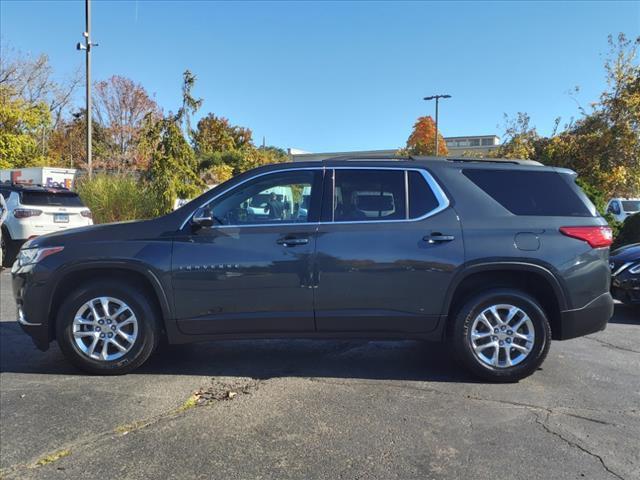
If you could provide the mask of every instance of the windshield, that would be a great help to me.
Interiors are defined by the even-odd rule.
[[[635,212],[640,211],[640,200],[630,200],[626,201],[622,201],[622,206],[624,211],[627,212]]]
[[[84,206],[80,198],[76,193],[70,192],[30,191],[23,191],[21,194],[21,202],[23,205],[46,206],[82,207]]]

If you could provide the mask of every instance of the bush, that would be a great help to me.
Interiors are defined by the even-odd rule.
[[[626,218],[618,234],[615,238],[612,247],[614,249],[626,245],[636,243],[640,243],[640,212]]]
[[[151,190],[147,184],[130,175],[118,174],[97,174],[91,180],[87,177],[80,180],[77,186],[77,190],[85,205],[91,209],[95,223],[107,223],[130,220],[144,219],[153,217],[157,207],[157,202]]]
[[[576,182],[595,206],[598,212],[608,223],[612,230],[614,238],[618,237],[622,223],[618,221],[612,215],[606,212],[607,199],[601,190],[579,177]]]

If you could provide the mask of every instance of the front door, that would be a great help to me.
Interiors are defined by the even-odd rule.
[[[211,334],[305,332],[314,331],[312,268],[318,222],[323,171],[319,169],[289,169],[263,174],[240,184],[210,202],[204,209],[210,208],[217,223],[211,229],[188,224],[184,233],[174,241],[172,273],[178,328],[185,334]]]
[[[319,332],[375,332],[417,333],[432,331],[437,325],[446,293],[456,267],[462,264],[464,255],[460,223],[441,188],[424,169],[373,168],[337,168],[326,173],[325,197],[321,224],[317,239],[316,304],[316,324]]]

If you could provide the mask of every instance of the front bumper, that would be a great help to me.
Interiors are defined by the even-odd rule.
[[[12,287],[17,309],[17,317],[19,325],[32,339],[38,349],[46,351],[52,338],[52,333],[49,326],[48,315],[50,304],[49,288],[45,280],[49,272],[39,272],[34,269],[34,265],[12,269]]]
[[[640,304],[640,275],[636,274],[632,274],[627,271],[624,271],[613,277],[611,292],[615,299],[628,304]]]
[[[554,338],[560,340],[565,340],[582,336],[597,332],[605,329],[608,322],[613,315],[614,307],[613,299],[610,293],[607,292],[597,297],[585,306],[579,309],[565,311],[561,312],[560,331],[555,334]]]

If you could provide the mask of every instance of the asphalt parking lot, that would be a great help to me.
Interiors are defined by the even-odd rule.
[[[94,377],[81,374],[66,362],[55,344],[45,353],[39,352],[16,323],[9,274],[0,274],[0,477],[5,478],[207,478],[242,479],[267,478],[386,479],[495,478],[640,479],[640,312],[620,305],[606,331],[581,339],[554,343],[541,371],[518,384],[496,385],[475,382],[452,362],[445,346],[415,342],[252,341],[211,343],[168,348],[134,373],[123,377]]]

